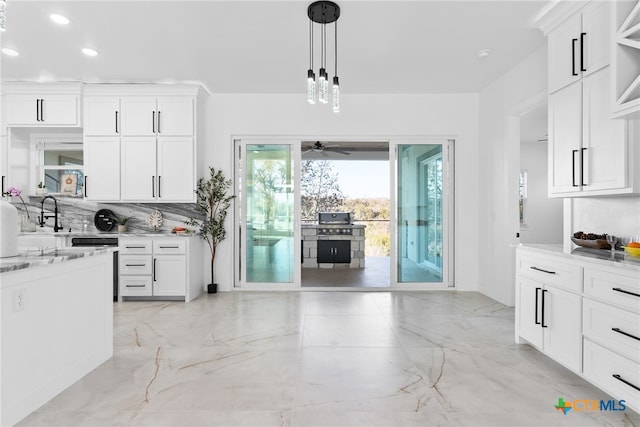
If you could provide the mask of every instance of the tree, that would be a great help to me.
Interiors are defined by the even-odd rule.
[[[316,220],[318,212],[322,212],[335,211],[342,205],[345,198],[339,187],[338,180],[338,174],[334,172],[333,167],[331,162],[326,160],[307,160],[302,162],[301,167],[301,193],[302,215],[302,220]]]

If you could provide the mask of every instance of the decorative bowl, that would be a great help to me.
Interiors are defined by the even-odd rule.
[[[610,244],[604,239],[586,240],[582,239],[578,239],[572,236],[571,239],[576,245],[583,247],[598,249],[610,249]]]
[[[640,257],[640,248],[634,248],[625,246],[624,248],[625,252],[632,256]]]

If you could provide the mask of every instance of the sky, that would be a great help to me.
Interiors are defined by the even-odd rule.
[[[334,171],[339,175],[339,186],[343,194],[350,198],[360,198],[369,197],[376,198],[383,197],[390,198],[389,169],[389,161],[351,161],[341,160],[339,161],[333,161]]]

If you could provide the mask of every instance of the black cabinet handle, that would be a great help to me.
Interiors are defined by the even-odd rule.
[[[155,176],[152,176],[152,197],[155,197]]]
[[[126,267],[142,267],[146,266],[146,264],[125,264]]]
[[[576,155],[578,151],[579,150],[572,150],[572,186],[574,187],[578,187],[580,186],[576,184],[575,179],[575,173],[576,159]]]
[[[639,297],[640,297],[640,294],[639,294],[632,292],[624,290],[620,288],[612,288],[612,290],[618,292],[634,296]]]
[[[3,175],[1,178],[1,183],[0,192],[4,193],[5,191],[5,180],[6,176]]]
[[[572,39],[572,76],[578,76],[578,74],[576,72],[576,65],[575,61],[576,49],[576,43],[578,40],[579,39],[576,38]]]
[[[125,248],[130,249],[143,249],[146,247],[143,245],[138,245],[134,246],[126,245]]]
[[[155,111],[153,111],[152,114],[152,133],[156,133],[155,124]]]
[[[549,326],[545,324],[545,294],[549,291],[547,290],[542,290],[542,294],[541,311],[541,326],[542,328],[546,328]]]
[[[161,195],[161,176],[158,176],[158,196],[160,199]]]
[[[539,296],[539,292],[537,292],[543,289],[539,287],[536,287],[535,290],[535,324],[541,324],[541,323],[538,319],[538,312]]]
[[[618,333],[623,335],[634,339],[640,341],[640,337],[635,336],[624,331],[618,328],[611,328],[611,330]]]
[[[157,111],[157,133],[160,134],[161,132],[161,112],[159,111]]]
[[[159,248],[164,249],[177,249],[180,247],[177,245],[173,246],[159,246]]]
[[[39,121],[40,121],[40,99],[36,99],[36,120]]]
[[[118,111],[115,111],[115,133],[119,133],[118,126]]]
[[[43,111],[44,99],[40,99],[40,121],[44,122],[45,121]]]
[[[126,284],[128,285],[124,285],[128,288],[142,288],[147,286],[143,284],[141,285],[132,285]]]
[[[637,390],[640,391],[640,387],[639,387],[624,379],[618,374],[613,374],[612,376],[616,379]]]
[[[153,271],[152,269],[153,275],[153,281],[156,282],[156,258],[154,258],[153,261]]]
[[[580,63],[581,71],[583,72],[587,71],[584,67],[584,38],[587,34],[583,32],[580,36]]]
[[[84,177],[84,197],[87,197],[87,185],[88,177],[86,174]]]
[[[587,185],[584,181],[584,156],[584,152],[589,148],[582,148],[580,154],[580,158],[581,176],[581,180],[580,185],[584,186],[588,186]]]
[[[537,271],[543,272],[548,274],[552,274],[555,275],[556,273],[557,272],[542,269],[534,266],[531,266],[530,269]]]

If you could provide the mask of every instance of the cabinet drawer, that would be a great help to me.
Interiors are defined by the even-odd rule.
[[[186,248],[186,243],[183,239],[179,238],[168,238],[170,239],[154,240],[153,243],[153,251],[155,255],[166,254],[185,254]]]
[[[152,296],[152,282],[151,277],[147,276],[120,276],[120,294],[123,296]]]
[[[583,375],[589,380],[617,399],[621,400],[625,400],[627,405],[637,411],[640,410],[640,370],[640,363],[635,362],[592,342],[585,338],[583,343],[584,351],[584,358]],[[614,375],[619,376],[619,378],[614,377]]]
[[[583,334],[590,339],[601,344],[610,349],[625,356],[636,360],[640,359],[640,314],[635,313],[624,310],[586,298],[583,298]]]
[[[152,240],[123,240],[119,246],[120,254],[152,254]]]
[[[584,275],[584,293],[589,296],[608,302],[615,304],[640,314],[640,272],[628,271],[623,273],[611,270],[603,270],[591,268],[585,268]]]
[[[119,271],[121,275],[151,275],[152,271],[152,257],[149,255],[120,255],[119,260]]]
[[[541,283],[548,284],[563,288],[577,292],[582,292],[582,267],[545,257],[539,257],[526,254],[518,254],[517,263],[517,274],[537,281]]]

